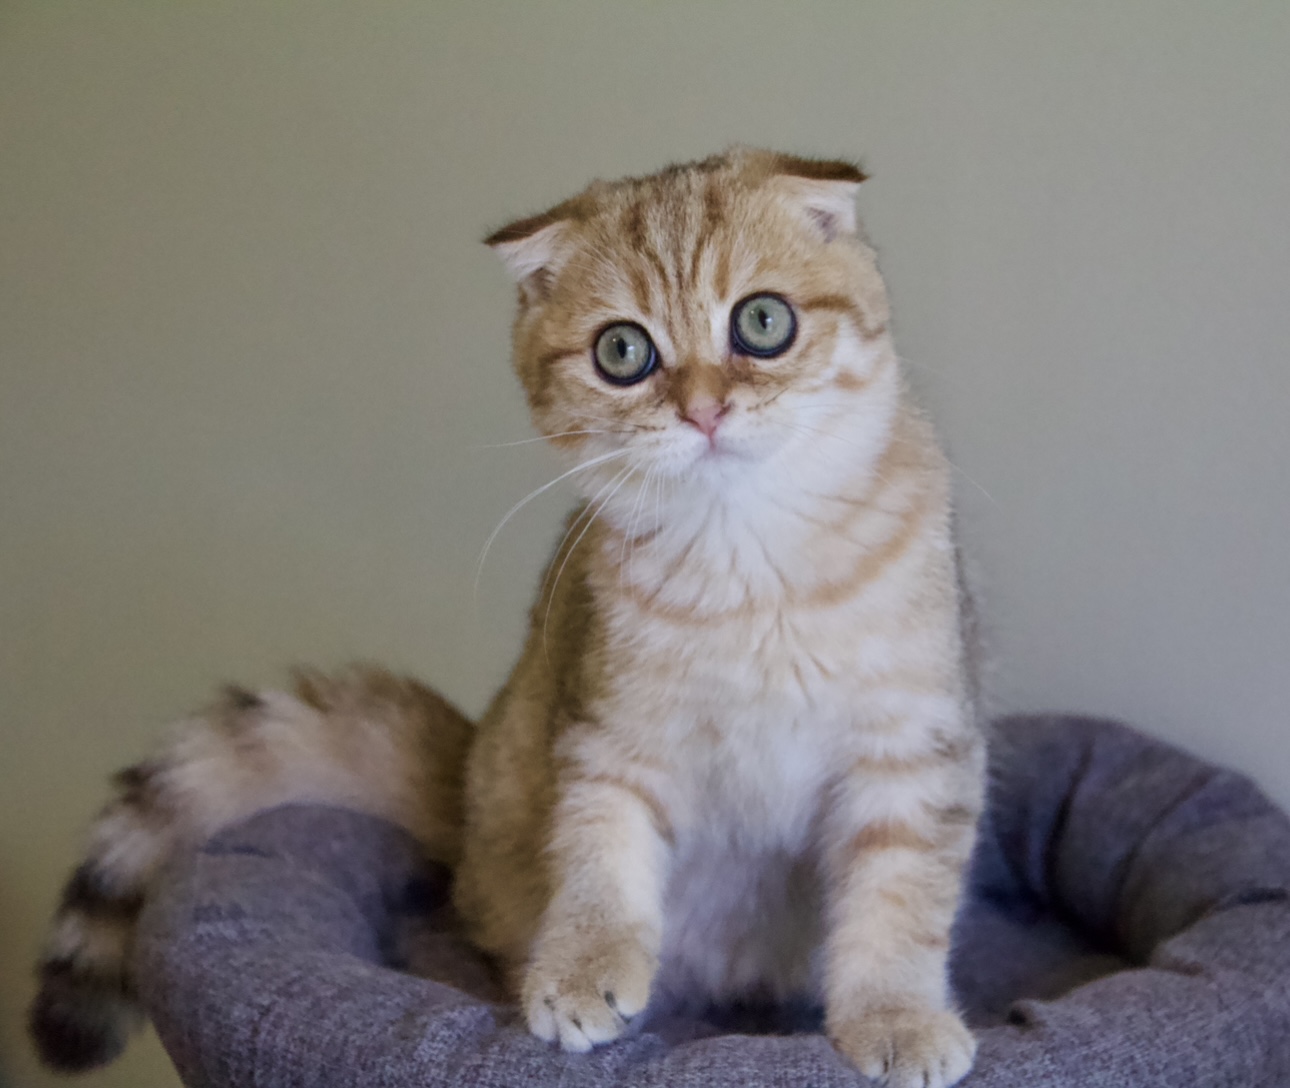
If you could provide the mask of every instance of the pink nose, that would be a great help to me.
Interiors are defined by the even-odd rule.
[[[721,419],[725,415],[729,408],[727,404],[718,404],[713,400],[689,407],[682,418],[698,429],[711,441]]]

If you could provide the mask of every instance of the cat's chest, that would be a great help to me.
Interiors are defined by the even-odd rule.
[[[776,615],[655,638],[649,646],[640,645],[617,677],[615,718],[623,722],[648,752],[647,759],[667,766],[662,787],[682,827],[755,849],[775,847],[795,852],[805,845],[856,718],[859,693],[854,671],[837,659],[835,638],[815,638],[810,630]]]
[[[830,745],[808,724],[766,719],[755,715],[734,716],[705,720],[675,745],[673,763],[681,837],[715,838],[748,849],[786,849],[791,854],[800,853],[809,841],[831,776]]]
[[[620,666],[618,685],[633,700],[656,705],[659,717],[699,721],[754,717],[780,723],[834,720],[843,715],[863,693],[863,677],[892,655],[889,615],[853,602],[850,607],[829,609],[751,609],[713,620],[701,618],[689,624],[636,614],[624,615],[617,629],[624,635],[612,657]]]

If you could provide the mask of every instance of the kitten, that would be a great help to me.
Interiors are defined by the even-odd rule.
[[[129,929],[157,864],[176,848],[264,805],[290,799],[329,799],[394,818],[456,868],[456,902],[475,942],[502,965],[533,1033],[575,1051],[613,1040],[651,1000],[822,1000],[829,1037],[862,1072],[897,1086],[950,1086],[969,1070],[976,1045],[952,1007],[946,971],[949,937],[984,795],[984,742],[974,714],[946,464],[926,419],[911,404],[890,337],[886,290],[855,218],[854,194],[864,175],[853,166],[741,149],[647,177],[595,184],[574,198],[488,238],[520,286],[513,358],[538,430],[571,456],[586,502],[572,516],[538,594],[520,661],[476,728],[429,691],[378,673],[303,680],[295,694],[234,695],[188,727],[161,761],[125,772],[57,918],[31,1023],[48,1061],[74,1067],[113,1056],[103,995],[126,998]]]

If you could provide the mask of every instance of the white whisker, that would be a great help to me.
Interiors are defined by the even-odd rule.
[[[561,576],[571,557],[596,519],[617,492],[626,482],[633,470],[633,466],[628,466],[615,477],[616,482],[612,489],[598,505],[573,543],[565,554],[551,586],[547,599],[547,606],[544,614],[542,638],[544,654],[549,665],[547,635],[550,615]]]
[[[538,596],[540,600],[546,593],[556,559],[563,554],[565,545],[582,524],[584,518],[589,516],[596,504],[623,475],[630,471],[630,467],[616,473],[606,482],[587,500],[570,521],[563,535],[553,552],[551,561],[544,573]]]
[[[762,422],[774,426],[784,427],[802,433],[825,438],[842,443],[856,449],[865,449],[860,444],[843,437],[829,430],[810,426],[809,424],[784,420],[766,420]]]
[[[663,474],[660,470],[656,477],[655,494],[655,520],[656,532],[661,533],[663,526],[663,493],[664,479]]]
[[[986,499],[998,509],[1002,509],[1000,505],[986,489],[957,464],[951,460],[946,456],[946,460],[950,467],[961,474],[965,479],[984,495]]]
[[[633,503],[620,551],[619,562],[619,584],[621,588],[623,573],[627,558],[629,546],[633,536],[635,524],[640,510],[643,497],[650,478],[650,474],[654,471],[652,465],[646,473],[638,488],[637,495]]]
[[[769,419],[762,421],[772,426],[785,427],[804,434],[808,433],[850,445],[858,449],[863,447],[830,431],[811,427],[807,424],[774,419]],[[1001,506],[988,491],[942,450],[946,463],[955,471],[959,473],[989,501],[997,508]],[[846,405],[809,405],[805,407],[841,407]]]
[[[595,435],[613,433],[605,430],[572,430],[548,435],[543,435],[522,440],[500,443],[478,444],[467,447],[473,450],[482,450],[508,448],[544,442],[559,438],[581,435]]]
[[[641,518],[645,516],[644,503],[654,476],[657,470],[657,466],[649,466],[644,479],[641,483],[628,526],[628,532],[624,538],[625,555],[620,553],[619,585],[621,589],[624,573],[629,563],[634,563],[634,556],[637,544],[636,526]]]
[[[517,512],[531,501],[574,474],[597,466],[613,459],[627,455],[630,451],[624,449],[597,456],[572,468],[535,490],[515,504],[504,516],[490,534],[483,546],[477,565],[474,587],[474,596],[476,608],[478,604],[478,592],[483,569],[490,547],[502,529]]]

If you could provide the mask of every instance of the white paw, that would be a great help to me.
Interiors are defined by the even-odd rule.
[[[569,1051],[582,1052],[619,1037],[629,1019],[643,1011],[648,1002],[650,986],[657,967],[657,959],[631,930],[615,934],[572,933],[558,937],[544,935],[523,980],[522,1003],[529,1029],[532,1033]]]
[[[889,1088],[949,1088],[969,1073],[976,1051],[976,1042],[957,1015],[949,1011],[913,1008],[872,1010],[841,1018],[836,1022],[830,1016],[829,1035],[840,1052],[853,1062],[859,1071]]]

